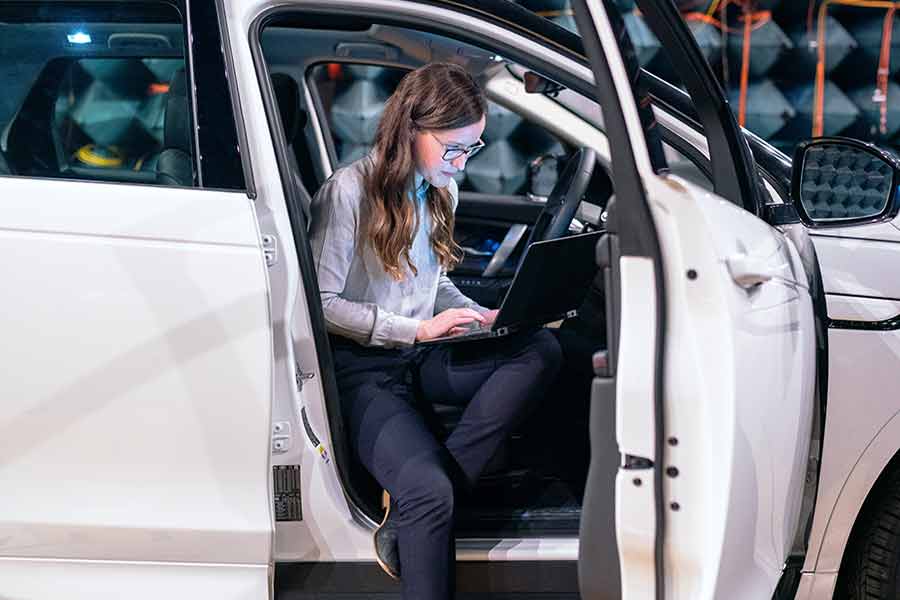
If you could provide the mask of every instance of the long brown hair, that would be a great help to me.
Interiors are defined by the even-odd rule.
[[[417,269],[409,254],[418,225],[418,214],[409,197],[415,182],[414,142],[419,131],[461,128],[478,122],[488,109],[484,94],[472,77],[460,66],[449,63],[431,63],[406,74],[387,103],[375,134],[373,153],[376,162],[364,182],[368,222],[363,234],[388,274],[397,281],[403,279],[405,270],[401,265],[403,260],[416,275]],[[432,220],[431,245],[442,267],[449,270],[460,261],[462,253],[452,236],[454,221],[452,201],[448,190],[430,186],[427,192],[427,204]]]

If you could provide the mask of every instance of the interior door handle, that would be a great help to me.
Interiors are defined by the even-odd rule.
[[[783,278],[788,265],[784,263],[773,265],[770,258],[760,258],[744,253],[728,256],[725,261],[732,279],[742,288],[747,289],[776,278]]]
[[[491,259],[489,263],[482,273],[481,277],[494,277],[499,273],[509,257],[513,252],[527,229],[527,226],[523,224],[515,224],[509,228],[503,240]]]

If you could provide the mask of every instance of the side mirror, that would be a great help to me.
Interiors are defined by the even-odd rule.
[[[792,173],[792,194],[798,214],[805,225],[812,227],[835,227],[877,222],[892,219],[898,212],[897,194],[900,183],[900,160],[892,154],[871,144],[850,138],[828,137],[801,142],[795,150]]]

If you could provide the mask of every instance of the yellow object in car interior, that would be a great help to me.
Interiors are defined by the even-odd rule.
[[[109,147],[97,146],[93,144],[86,144],[77,150],[74,157],[80,162],[88,166],[106,168],[120,167],[123,163],[123,158],[115,147]]]

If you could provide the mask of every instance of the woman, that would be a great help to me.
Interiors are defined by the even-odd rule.
[[[352,447],[363,464],[393,498],[383,523],[374,536],[379,564],[394,577],[401,575],[404,599],[440,599],[453,597],[453,533],[454,491],[471,487],[508,432],[553,378],[560,367],[561,352],[554,336],[544,330],[496,341],[416,347],[415,342],[460,332],[470,323],[490,324],[497,315],[463,295],[445,274],[459,261],[461,253],[452,236],[458,189],[452,175],[465,167],[467,159],[481,148],[487,107],[484,95],[470,75],[456,64],[429,64],[407,74],[386,104],[370,155],[334,173],[312,200],[310,235],[327,326],[331,336],[337,382]],[[418,400],[467,406],[458,425],[442,445],[434,436],[416,407]]]

